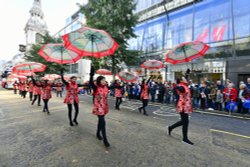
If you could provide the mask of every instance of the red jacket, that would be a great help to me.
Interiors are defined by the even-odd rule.
[[[184,92],[182,92],[178,91],[179,97],[179,99],[177,105],[177,109],[179,113],[183,113],[181,112],[188,113],[192,113],[193,109],[192,110],[192,105],[191,92],[189,88],[188,89],[188,84],[183,82],[182,82],[178,85],[184,88]]]
[[[74,102],[79,103],[78,90],[78,84],[76,83],[72,84],[74,83],[69,82],[68,86],[66,86],[66,96],[64,100],[64,103],[69,104],[74,104]]]
[[[238,93],[236,89],[235,88],[231,88],[231,91],[229,88],[225,88],[223,92],[223,97],[225,102],[229,101],[230,100],[236,102],[237,97]]]
[[[98,115],[106,115],[108,112],[108,95],[109,91],[107,87],[108,86],[97,86],[97,89],[95,93],[94,103],[93,114]]]

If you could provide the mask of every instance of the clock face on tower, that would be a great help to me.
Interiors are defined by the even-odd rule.
[[[41,34],[37,33],[36,32],[36,37],[35,42],[38,43],[42,43],[43,42],[43,38]]]

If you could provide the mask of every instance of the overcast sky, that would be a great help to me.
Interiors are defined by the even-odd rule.
[[[0,60],[11,60],[13,56],[17,54],[18,50],[19,44],[25,44],[25,36],[24,29],[27,22],[30,17],[29,11],[33,4],[34,0],[0,0],[0,20],[1,24],[0,31]],[[42,8],[45,16],[44,18],[47,24],[50,34],[53,35],[58,31],[65,26],[65,20],[80,8],[75,3],[86,3],[87,0],[41,0]]]

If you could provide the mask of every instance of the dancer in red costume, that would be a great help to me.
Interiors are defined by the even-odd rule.
[[[179,80],[177,80],[178,86],[177,84],[177,88],[176,88],[179,95],[179,99],[177,105],[177,109],[181,117],[181,120],[172,125],[168,127],[168,133],[171,137],[171,134],[172,130],[180,126],[182,126],[183,139],[182,142],[192,145],[194,144],[188,139],[188,131],[189,119],[189,115],[193,112],[192,105],[191,93],[189,87],[188,89],[188,84],[186,78],[184,77],[182,77],[181,81]]]
[[[109,89],[105,80],[105,77],[101,76],[98,76],[96,80],[96,83],[94,83],[93,78],[95,71],[93,67],[91,67],[90,79],[90,83],[89,83],[93,90],[95,95],[94,101],[93,114],[98,116],[98,122],[96,135],[99,140],[103,140],[104,145],[107,147],[111,146],[110,145],[107,139],[106,133],[106,129],[105,116],[109,111],[108,106],[108,97]],[[100,133],[102,133],[102,137],[101,135]]]

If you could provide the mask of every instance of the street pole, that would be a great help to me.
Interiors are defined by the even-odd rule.
[[[236,47],[235,40],[235,30],[234,15],[233,7],[234,5],[233,0],[231,0],[231,10],[232,24],[232,29],[233,41],[233,45],[232,50],[233,48],[232,55],[233,59],[236,59],[236,52],[235,47],[236,49],[235,45]]]

